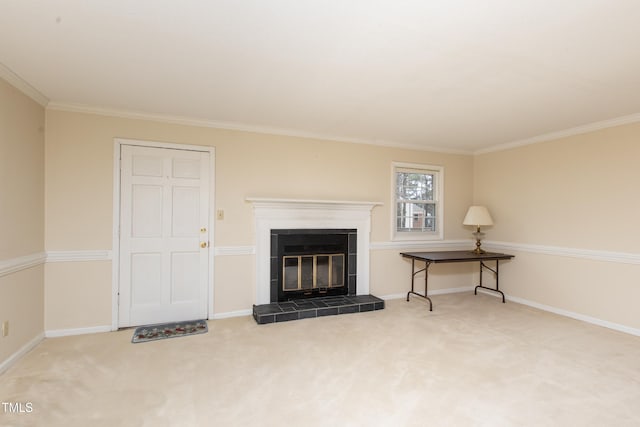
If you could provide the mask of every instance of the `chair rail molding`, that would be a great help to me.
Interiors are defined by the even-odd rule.
[[[47,256],[45,252],[38,252],[32,254],[4,260],[0,260],[0,277],[4,276],[39,265],[44,264]]]
[[[599,261],[629,264],[640,264],[640,254],[636,253],[605,251],[594,250],[541,245],[494,241],[484,241],[482,245],[491,250],[500,250],[525,252],[576,258]]]
[[[46,262],[73,262],[96,261],[107,261],[112,259],[112,251],[108,250],[79,250],[77,251],[47,251]]]
[[[410,250],[424,250],[426,251],[442,249],[453,250],[458,250],[473,249],[475,246],[475,240],[467,239],[463,239],[461,240],[444,240],[422,241],[389,241],[371,242],[370,247],[371,250],[399,250],[403,251]]]
[[[81,250],[77,251],[45,251],[8,259],[0,260],[0,277],[15,273],[35,266],[47,263],[64,262],[104,261],[108,261],[112,259],[112,252],[109,250]]]

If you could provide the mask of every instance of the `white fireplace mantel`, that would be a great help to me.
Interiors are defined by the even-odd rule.
[[[313,200],[249,197],[245,199],[254,206],[256,239],[256,304],[266,304],[270,302],[270,283],[271,229],[357,229],[357,295],[364,295],[369,294],[369,262],[371,210],[382,202],[355,201]]]

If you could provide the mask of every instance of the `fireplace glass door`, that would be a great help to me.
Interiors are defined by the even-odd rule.
[[[274,229],[271,233],[271,281],[270,286],[271,302],[279,302],[323,296],[356,295],[357,229]]]
[[[345,287],[344,278],[345,254],[318,254],[316,255],[286,256],[283,257],[282,291],[286,292],[299,291],[311,291],[315,289],[322,291],[331,288]]]

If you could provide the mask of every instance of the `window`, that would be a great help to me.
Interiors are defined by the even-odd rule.
[[[393,222],[393,240],[429,240],[443,238],[443,204],[442,200],[443,178],[443,167],[435,166],[401,163],[393,163],[393,170]]]

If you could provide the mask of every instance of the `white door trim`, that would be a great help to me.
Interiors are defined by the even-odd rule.
[[[118,294],[119,296],[120,244],[120,213],[121,179],[120,175],[121,163],[121,145],[128,145],[172,149],[189,150],[209,153],[210,171],[209,224],[208,239],[210,243],[209,260],[209,272],[207,304],[207,319],[214,319],[214,259],[215,193],[215,147],[192,145],[128,139],[114,138],[113,199],[112,262],[112,314],[111,331],[118,331],[119,307]]]

